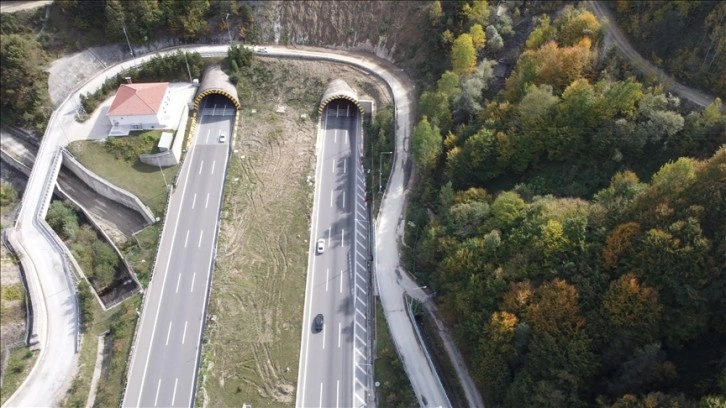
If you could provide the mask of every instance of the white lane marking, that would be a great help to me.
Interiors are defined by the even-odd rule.
[[[197,195],[195,192],[193,199],[192,207],[190,208],[194,209],[195,208],[195,204],[197,196]]]
[[[328,229],[328,246],[330,246],[331,236],[331,229]]]
[[[178,377],[174,379],[176,380],[175,381],[173,393],[171,405],[173,406],[174,405],[176,393],[178,381]]]
[[[364,353],[360,351],[358,347],[354,347],[354,350],[359,354],[360,354],[361,357],[365,357],[365,354]]]
[[[166,267],[164,271],[164,280],[163,278],[159,299],[159,306],[157,309],[152,328],[151,338],[155,338],[155,332],[162,301],[165,284],[168,276],[169,262],[170,263],[172,252],[171,248],[168,252]],[[174,247],[175,238],[181,213],[183,208],[183,200],[188,182],[188,178],[191,167],[187,167],[187,176],[185,179],[182,189],[182,200],[177,215],[172,236],[172,240],[170,248]],[[141,383],[138,389],[143,390],[144,385],[151,353],[153,347],[149,347],[146,356]],[[144,391],[140,391],[137,401],[136,406],[141,406],[140,402]],[[192,148],[189,159],[190,166],[194,156],[194,150]],[[135,363],[135,359],[132,363],[132,367]],[[143,319],[141,323],[143,325]]]
[[[359,386],[363,388],[364,391],[368,391],[368,389],[365,384],[363,384],[356,376],[355,380],[358,384]],[[363,401],[363,399],[356,394],[361,401]]]
[[[328,291],[329,275],[329,269],[326,269],[326,292]]]
[[[365,306],[366,304],[364,300],[363,301],[362,297],[358,297],[357,299]]]
[[[333,207],[334,191],[335,190],[331,190],[330,202],[330,206]]]
[[[338,333],[338,348],[342,347],[341,346],[342,328],[340,321],[338,324],[339,328]]]
[[[198,247],[200,247],[202,242],[203,232],[203,230],[200,230],[200,234],[199,238]]]
[[[326,329],[325,329],[327,325],[323,325],[322,333],[323,335],[323,340],[322,347],[323,351],[325,349],[326,339]]]
[[[196,271],[193,275],[192,281],[191,283],[190,292],[193,292],[194,284],[196,275]]]
[[[347,165],[347,161],[345,158],[343,161],[343,174],[347,173],[346,172]]]
[[[208,129],[208,133],[206,139],[206,143],[210,142],[209,141],[209,137],[211,132],[211,129]]]
[[[367,331],[365,327],[356,320],[355,323],[357,325],[365,332]]]
[[[339,380],[337,380],[336,383],[336,408],[340,407],[339,406]]]
[[[187,246],[189,234],[189,232],[191,231],[187,230],[185,238],[184,247],[186,248]]]
[[[342,206],[344,210],[345,208],[345,191],[343,191],[342,202]]]
[[[183,344],[185,343],[185,339],[186,335],[187,327],[188,322],[186,320],[185,322],[183,334],[182,341],[182,345]]]
[[[337,159],[333,159],[332,172],[334,175],[336,171],[337,162]]]
[[[208,208],[209,201],[210,195],[210,193],[208,193],[206,199],[205,204],[205,208]]]
[[[157,406],[159,393],[161,381],[161,379],[158,380],[158,381],[156,393],[154,402],[154,406]]]
[[[365,289],[361,286],[356,284],[356,286],[362,293],[363,291],[363,295],[367,295],[367,293]]]
[[[320,387],[319,404],[321,408],[322,408],[322,398],[323,388],[323,384],[321,381]]]
[[[344,137],[345,143],[347,146],[348,142],[348,131],[346,130],[344,130]]]
[[[213,176],[215,167],[216,161],[216,160],[213,160],[213,162],[211,170],[211,173]]]
[[[199,173],[197,174],[201,175],[202,173],[204,163],[203,159],[200,164]]]
[[[298,372],[302,377],[302,387],[298,387],[301,391],[299,400],[301,405],[305,405],[305,399],[307,375],[308,359],[310,347],[309,336],[303,335],[300,344],[300,354],[302,355],[304,350],[304,358],[300,359]],[[308,307],[313,303],[315,286],[314,284],[316,256],[310,254],[308,258],[308,269],[309,273],[306,280],[306,288],[310,289],[308,292],[306,289],[305,309],[307,309],[307,316],[305,319],[308,323],[312,321],[312,307]],[[313,210],[320,214],[322,191],[316,184]],[[317,160],[316,165],[316,182],[322,177],[323,169],[323,160]],[[318,222],[314,226],[311,230],[311,241],[318,238]],[[323,129],[327,129],[327,119],[329,115],[329,108],[327,108],[328,114],[325,115],[324,120]],[[325,143],[322,143],[320,157],[325,157]],[[190,406],[193,404],[190,400]]]
[[[172,322],[169,323],[168,331],[166,339],[166,341],[165,345],[168,345],[169,340],[170,336],[170,334],[172,326]]]
[[[357,232],[358,236],[359,235],[365,239],[366,237],[364,233],[363,234],[360,230],[358,231]]]
[[[179,293],[178,292],[179,287],[181,278],[181,273],[178,274],[178,279],[176,287],[175,293]]]
[[[344,229],[341,229],[341,246],[344,246],[345,245],[344,236]]]
[[[360,309],[356,308],[356,312],[359,314],[365,319],[365,315]]]

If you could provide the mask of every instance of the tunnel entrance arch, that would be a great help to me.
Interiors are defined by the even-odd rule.
[[[228,75],[222,71],[221,66],[217,64],[209,67],[205,70],[199,89],[198,93],[194,100],[194,110],[198,111],[200,104],[204,98],[210,95],[221,95],[229,99],[237,110],[241,109],[241,104],[240,104],[236,88],[229,80]]]
[[[357,93],[342,79],[335,79],[329,83],[323,95],[319,108],[318,113],[322,114],[327,105],[334,100],[343,99],[351,102],[357,107],[362,115],[364,110],[360,103]]]

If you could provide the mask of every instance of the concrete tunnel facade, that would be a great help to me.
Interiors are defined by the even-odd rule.
[[[319,113],[321,114],[327,105],[334,100],[339,99],[344,99],[354,103],[362,114],[364,110],[359,101],[357,93],[342,79],[333,79],[328,85],[323,95],[319,108]]]
[[[236,88],[229,80],[228,75],[222,71],[220,65],[216,64],[208,67],[204,72],[197,96],[194,100],[194,109],[198,111],[199,105],[204,98],[209,95],[214,94],[222,95],[229,99],[234,105],[237,110],[241,109],[241,104],[240,104]]]

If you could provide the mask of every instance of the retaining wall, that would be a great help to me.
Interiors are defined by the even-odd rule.
[[[156,219],[153,213],[147,206],[143,204],[139,198],[129,192],[114,185],[105,180],[94,173],[81,164],[68,150],[62,147],[63,159],[63,164],[94,191],[102,196],[126,206],[140,213],[149,224],[154,223]]]
[[[14,169],[24,174],[29,177],[32,170],[24,164],[8,153],[1,149],[0,150],[0,159],[5,163]]]

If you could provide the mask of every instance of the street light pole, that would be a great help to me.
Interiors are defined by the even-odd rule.
[[[160,165],[160,160],[158,156],[157,159],[157,164],[159,168],[159,170],[163,178],[167,191],[169,190],[169,186],[166,180],[165,175]]]
[[[381,193],[382,189],[382,156],[385,154],[390,154],[394,153],[390,151],[388,152],[381,152],[379,156],[379,194]]]
[[[232,41],[230,29],[228,21],[229,13],[227,13],[225,19],[225,21],[228,33],[229,43],[232,44]]]

